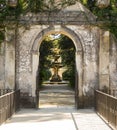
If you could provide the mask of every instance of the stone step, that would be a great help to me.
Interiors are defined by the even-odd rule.
[[[56,105],[59,106],[74,106],[75,105],[75,101],[72,99],[73,100],[68,99],[70,100],[66,99],[68,100],[64,99],[59,99],[61,98],[54,100],[50,99],[52,100],[48,99],[42,100],[39,101],[39,106],[42,107],[49,105],[50,106]]]
[[[42,96],[52,97],[50,96],[54,97],[58,96],[59,97],[67,97],[71,96],[69,97],[76,95],[73,93],[39,93],[40,98]]]
[[[74,106],[75,102],[75,98],[73,92],[72,94],[70,93],[40,93],[39,98],[39,107],[45,107],[50,106],[48,107],[60,106],[58,107],[63,106]]]
[[[46,85],[48,86],[44,86],[44,87],[39,93],[39,108],[50,107],[64,107],[68,106],[66,107],[70,106],[74,107],[75,103],[75,92],[67,86],[65,84],[64,86],[62,85],[63,86],[58,85],[50,86]]]

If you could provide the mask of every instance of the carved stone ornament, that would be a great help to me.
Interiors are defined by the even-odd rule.
[[[109,6],[110,2],[110,0],[96,0],[96,6],[98,6],[100,8],[105,8]]]
[[[18,0],[7,0],[7,2],[8,6],[12,7],[16,7],[18,3]]]

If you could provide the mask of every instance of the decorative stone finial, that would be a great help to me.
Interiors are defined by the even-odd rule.
[[[100,8],[105,8],[109,6],[110,2],[110,0],[96,0],[96,6],[98,6]]]
[[[16,7],[18,3],[18,0],[7,0],[7,2],[8,6],[12,7]]]

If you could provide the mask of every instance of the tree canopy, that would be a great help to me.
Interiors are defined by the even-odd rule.
[[[49,69],[52,67],[51,65],[54,58],[57,53],[56,53],[55,49],[59,50],[59,53],[62,59],[62,66],[66,68],[66,70],[63,74],[63,80],[68,80],[70,82],[70,86],[74,87],[75,85],[75,47],[72,40],[66,36],[61,34],[53,34],[48,36],[43,40],[43,41],[40,48],[40,64],[39,69],[40,67],[40,77],[43,79],[40,79],[40,83],[41,83],[46,80],[49,80],[50,76],[51,76],[50,73]],[[52,37],[53,35],[53,39]]]
[[[104,22],[103,26],[101,26],[102,28],[107,29],[111,32],[117,37],[117,0],[101,0],[102,1],[105,1],[102,3],[105,3],[105,6],[104,4],[99,6],[98,7],[97,2],[99,1],[100,3],[100,0],[86,0],[81,0],[82,4],[86,6],[93,14],[97,16],[97,21],[101,21]]]
[[[51,75],[50,71],[49,70],[49,69],[51,65],[51,61],[53,53],[52,48],[54,47],[52,38],[49,36],[47,36],[42,42],[39,50],[40,54],[40,58],[38,59],[40,59],[39,63],[40,61],[39,68],[39,74],[41,78],[42,79],[38,79],[40,80],[40,85],[43,81],[48,80],[49,80],[49,79]]]
[[[99,0],[16,0],[17,3],[13,4],[14,0],[0,0],[0,41],[4,40],[4,33],[5,29],[4,29],[7,25],[9,20],[11,20],[11,18],[16,22],[18,22],[18,19],[21,14],[25,14],[29,12],[31,12],[35,13],[47,11],[49,12],[57,10],[60,10],[70,5],[72,5],[79,1],[90,10],[93,14],[97,16],[97,21],[102,21],[104,22],[103,27],[104,28],[108,29],[110,32],[114,33],[117,38],[117,0],[101,0],[102,1],[106,1],[104,2],[110,1],[108,5],[109,6],[103,6],[101,7],[96,4],[98,2],[96,1],[101,1]]]
[[[75,86],[75,70],[76,72],[75,67],[75,47],[73,41],[68,37],[64,35],[61,35],[60,39],[59,40],[59,47],[61,50],[61,56],[63,60],[62,59],[62,63],[65,67],[66,65],[67,70],[63,73],[63,80],[68,80],[70,83],[70,85],[73,89]]]
[[[75,4],[74,3],[78,0],[14,0],[16,1],[12,0],[0,0],[0,43],[3,39],[4,41],[4,35],[3,37],[5,29],[5,28],[8,24],[8,22],[12,20],[13,21],[17,22],[18,24],[18,19],[21,14],[25,14],[29,12],[35,13],[42,12],[46,11],[49,12],[62,9],[63,8],[69,5]],[[15,5],[14,3],[15,1]]]

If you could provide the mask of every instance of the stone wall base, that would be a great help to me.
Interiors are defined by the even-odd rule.
[[[85,96],[81,98],[79,98],[78,103],[78,108],[77,106],[78,110],[80,108],[88,108],[95,107],[94,104],[95,106],[94,102],[94,98],[95,100],[94,96]],[[20,100],[21,108],[36,108],[37,107],[36,104],[36,97],[33,97],[29,96],[27,97],[21,97]]]
[[[95,97],[93,96],[82,96],[84,97],[79,97],[78,101],[78,105],[76,105],[77,109],[84,108],[88,108],[95,107]],[[21,96],[20,99],[21,108],[37,108],[37,106],[36,97],[28,96]]]
[[[84,97],[79,97],[78,102],[78,108],[89,108],[94,107],[94,103],[95,99],[94,96],[82,96]]]
[[[28,96],[21,96],[20,99],[20,107],[23,108],[36,108],[36,97]]]

